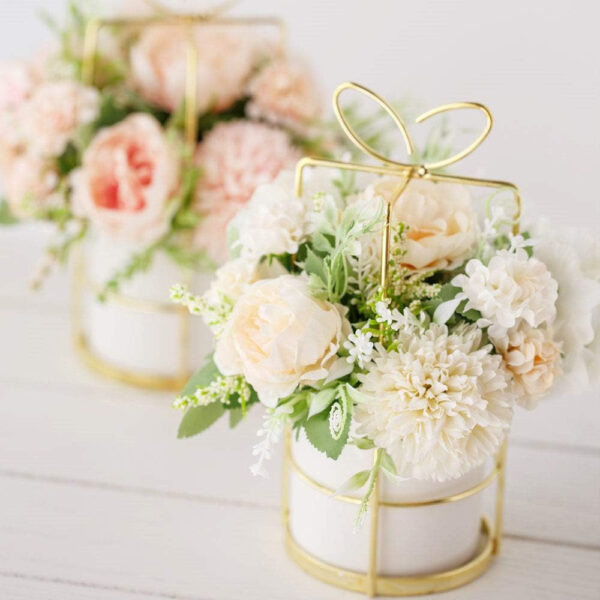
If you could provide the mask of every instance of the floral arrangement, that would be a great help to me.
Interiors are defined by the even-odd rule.
[[[179,284],[171,289],[172,299],[204,318],[216,336],[216,352],[192,378],[174,405],[185,411],[179,432],[180,438],[198,434],[227,413],[233,427],[253,405],[260,403],[266,411],[252,473],[265,475],[265,464],[285,425],[333,459],[338,458],[346,445],[378,450],[373,468],[354,475],[342,489],[346,492],[364,488],[363,515],[378,471],[388,476],[442,481],[459,477],[496,454],[506,437],[516,405],[530,409],[561,380],[586,384],[597,378],[600,366],[600,245],[591,235],[558,233],[540,225],[520,234],[513,233],[513,210],[496,194],[488,199],[485,215],[478,216],[469,188],[414,178],[394,201],[398,180],[383,178],[366,181],[347,175],[311,178],[301,197],[294,197],[291,173],[283,173],[272,183],[260,186],[230,226],[232,259],[218,270],[209,291],[198,297]],[[391,203],[391,247],[386,288],[380,284],[382,226],[387,203]]]
[[[249,26],[211,24],[193,29],[193,38],[198,54],[196,99],[198,135],[195,149],[186,144],[183,136],[187,35],[183,25],[159,24],[142,27],[103,27],[95,60],[94,86],[82,83],[84,33],[87,20],[74,4],[66,28],[55,27],[59,41],[58,47],[28,62],[16,61],[0,65],[0,174],[5,200],[0,209],[0,222],[11,223],[18,219],[43,219],[56,224],[59,235],[49,248],[41,269],[43,273],[65,258],[74,243],[95,232],[133,244],[137,251],[106,284],[106,290],[116,290],[123,280],[148,267],[156,250],[166,252],[173,260],[187,267],[211,267],[225,260],[225,228],[259,185],[270,181],[284,168],[294,164],[304,150],[324,152],[326,144],[320,128],[321,103],[313,78],[303,62],[288,58],[274,43]]]

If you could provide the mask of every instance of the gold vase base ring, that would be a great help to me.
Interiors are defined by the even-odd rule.
[[[421,595],[441,592],[460,587],[476,579],[486,571],[491,564],[494,551],[494,533],[488,520],[484,517],[481,522],[481,539],[477,554],[470,561],[459,567],[441,572],[417,576],[400,577],[377,575],[375,585],[375,596],[404,596]],[[285,529],[285,545],[290,558],[295,562],[308,574],[331,585],[350,591],[362,593],[369,589],[369,575],[366,573],[348,570],[330,564],[310,554],[295,541],[288,525]]]

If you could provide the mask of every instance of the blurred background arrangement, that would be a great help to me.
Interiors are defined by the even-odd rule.
[[[29,291],[30,276],[51,235],[46,224],[32,223],[0,228],[0,530],[0,596],[8,598],[171,598],[196,599],[343,597],[347,595],[305,577],[285,556],[278,527],[279,480],[276,467],[267,482],[250,477],[248,469],[258,421],[251,418],[234,438],[222,437],[223,423],[201,439],[176,442],[178,413],[171,409],[172,394],[128,388],[88,372],[72,352],[68,270],[55,272],[39,292]],[[326,109],[334,87],[343,80],[357,81],[390,98],[411,99],[427,108],[456,100],[482,101],[492,109],[496,123],[488,142],[458,166],[456,171],[517,182],[523,192],[525,215],[544,214],[557,224],[592,227],[600,235],[600,208],[594,176],[600,156],[599,126],[600,71],[592,64],[597,53],[596,25],[600,10],[590,2],[528,3],[512,0],[496,5],[474,1],[409,3],[379,0],[369,3],[248,0],[230,7],[228,15],[277,16],[285,22],[291,53],[301,55],[314,71]],[[509,453],[505,551],[487,576],[444,598],[597,598],[600,593],[600,398],[594,392],[575,397],[551,396],[533,414],[521,412],[515,420]],[[0,59],[26,59],[54,37],[39,15],[46,14],[60,22],[66,12],[65,0],[22,0],[1,6]],[[83,3],[102,16],[138,15],[154,10],[157,5],[140,0]],[[182,0],[160,3],[181,13],[210,8],[208,3]]]

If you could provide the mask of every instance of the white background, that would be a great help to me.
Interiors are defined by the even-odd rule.
[[[258,481],[248,474],[258,414],[230,436],[222,423],[199,439],[176,441],[178,414],[170,409],[171,395],[133,390],[108,382],[85,370],[73,354],[69,338],[68,288],[65,274],[54,277],[40,296],[26,290],[27,277],[44,243],[40,226],[0,229],[0,599],[137,600],[141,598],[177,598],[186,600],[359,599],[311,580],[284,557],[278,511],[280,482],[275,458],[270,481]],[[484,101],[493,111],[497,122],[489,140],[457,170],[511,180],[521,186],[532,214],[548,213],[555,221],[598,228],[599,90],[597,4],[592,2],[376,1],[245,1],[233,13],[279,14],[287,21],[292,47],[312,61],[326,95],[343,79],[357,80],[392,98],[408,94],[425,99],[431,106],[460,99]],[[600,589],[600,404],[596,393],[579,398],[548,397],[535,412],[517,412],[509,450],[505,549],[490,572],[471,586],[442,596],[439,600],[597,599]],[[0,58],[30,56],[49,35],[34,16],[41,5],[57,18],[63,12],[63,0],[0,0]]]
[[[599,4],[591,0],[556,1],[508,0],[493,2],[478,0],[367,0],[248,0],[239,2],[230,14],[277,14],[287,22],[291,47],[312,62],[327,99],[338,82],[350,79],[374,88],[391,99],[409,94],[425,100],[429,106],[457,100],[475,100],[487,103],[496,118],[495,129],[482,148],[460,165],[460,170],[515,182],[522,188],[529,214],[539,215],[541,211],[560,223],[597,225],[600,221],[599,185],[595,182],[600,162],[600,81],[598,29]],[[35,19],[41,8],[58,18],[63,12],[64,0],[3,0],[0,27],[0,57],[27,56],[49,35],[44,25]],[[142,0],[110,0],[103,4],[105,11],[122,11],[144,4]],[[172,0],[162,4],[187,10],[211,4],[190,0]]]

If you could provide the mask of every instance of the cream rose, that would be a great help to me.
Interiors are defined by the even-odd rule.
[[[262,280],[251,284],[236,304],[221,336],[216,342],[215,363],[224,375],[243,375],[255,389],[261,402],[270,407],[276,406],[278,400],[291,394],[298,385],[310,385],[333,375],[345,361],[337,356],[337,351],[350,331],[349,324],[338,307],[328,302],[313,297],[304,278],[291,275],[284,275],[274,279]]]
[[[84,86],[73,81],[58,81],[41,84],[34,92],[30,99],[24,106],[21,115],[24,136],[28,147],[30,151],[45,156],[56,156],[61,154],[79,126],[92,121],[96,118],[99,108],[99,94],[96,89]]]
[[[197,68],[197,109],[201,113],[211,109],[218,111],[225,110],[244,95],[245,87],[257,59],[257,49],[255,40],[246,29],[218,26],[202,27],[196,27],[193,34],[199,57]],[[186,57],[187,29],[163,25],[146,29],[131,50],[131,68],[134,85],[147,100],[170,111],[175,110],[184,99],[186,82]]]
[[[420,271],[454,268],[467,258],[476,241],[476,217],[472,208],[468,190],[461,186],[415,179],[411,181],[392,207],[392,223],[402,222],[408,226],[405,245],[406,253],[401,259],[404,266],[410,269]],[[399,184],[399,180],[385,179],[375,186],[376,192],[388,198]]]
[[[521,393],[517,396],[517,402],[522,406],[528,409],[533,409],[537,404],[537,400],[551,388],[556,378],[560,373],[560,349],[552,337],[552,331],[548,328],[534,328],[522,322],[519,326],[515,327],[499,340],[492,338],[494,344],[504,358],[505,365],[512,374]]]
[[[144,114],[133,114],[118,124],[100,131],[84,153],[82,166],[72,176],[74,211],[80,216],[86,217],[104,233],[125,240],[144,242],[156,240],[167,230],[170,216],[168,212],[168,200],[176,189],[179,181],[179,160],[175,149],[169,144],[159,123],[151,116]]]

